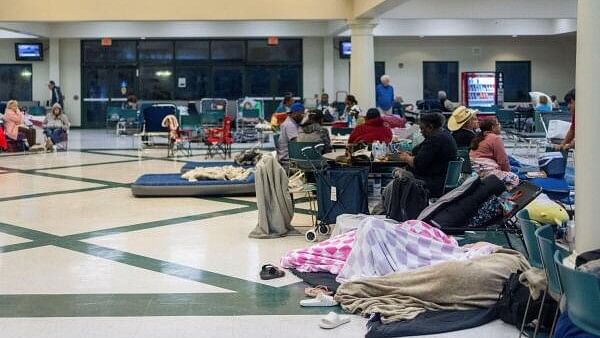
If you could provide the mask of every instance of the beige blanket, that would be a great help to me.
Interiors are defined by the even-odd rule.
[[[253,171],[252,169],[246,169],[241,167],[225,166],[220,167],[198,167],[183,174],[182,173],[182,178],[187,180],[191,182],[199,180],[238,180],[243,181],[247,180],[250,175]]]
[[[510,275],[518,270],[524,271],[530,268],[525,258],[518,252],[506,249],[502,249],[495,253],[466,261],[451,261],[430,266],[409,272],[396,273],[383,277],[371,278],[342,284],[338,290],[335,298],[347,312],[365,314],[379,313],[383,323],[413,319],[419,314],[429,310],[462,310],[489,307],[496,303],[506,281]]]

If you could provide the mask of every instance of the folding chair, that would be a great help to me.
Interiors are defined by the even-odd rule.
[[[572,269],[563,264],[563,260],[566,256],[563,252],[557,251],[554,255],[554,262],[557,266],[560,284],[567,300],[567,310],[570,320],[579,328],[596,336],[600,336],[600,322],[597,317],[600,312],[600,278],[589,273]]]
[[[138,110],[128,109],[121,109],[119,114],[119,119],[115,127],[117,135],[126,134],[133,131],[133,133],[138,132],[140,127]]]
[[[231,134],[231,126],[232,120],[230,116],[225,116],[223,120],[223,126],[220,128],[211,128],[206,130],[205,146],[207,144],[207,151],[206,158],[213,158],[215,154],[221,153],[224,159],[231,158],[231,146],[233,143],[233,138]]]
[[[460,180],[464,161],[461,157],[459,160],[449,162],[445,179],[444,188],[443,194],[447,193],[446,192],[454,189],[460,185]]]
[[[171,104],[155,104],[145,107],[141,112],[141,118],[143,122],[142,131],[133,135],[139,138],[138,150],[141,151],[146,147],[150,147],[155,145],[153,141],[153,137],[160,137],[169,138],[169,132],[162,124],[163,119],[168,115],[173,115],[177,116],[177,109],[175,105]]]
[[[46,110],[44,107],[38,106],[30,106],[27,113],[30,115],[35,116],[45,116],[46,114]]]

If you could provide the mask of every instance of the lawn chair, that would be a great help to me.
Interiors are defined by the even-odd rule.
[[[225,116],[223,120],[223,124],[221,128],[211,128],[206,130],[205,139],[204,141],[208,148],[207,151],[206,158],[213,158],[215,154],[221,153],[224,159],[231,158],[231,146],[233,143],[233,138],[231,134],[231,128],[232,120],[230,116]]]
[[[155,146],[153,139],[155,137],[169,138],[169,132],[167,128],[162,126],[163,119],[168,115],[173,115],[177,116],[177,109],[175,105],[171,104],[154,104],[145,108],[141,112],[141,118],[143,122],[142,130],[140,133],[133,135],[140,139],[139,140],[138,150],[142,151],[146,147],[150,147]]]
[[[45,116],[46,114],[46,110],[44,107],[40,106],[30,106],[28,109],[28,114],[34,116]]]
[[[461,157],[461,159],[454,161],[449,161],[445,179],[444,188],[443,194],[454,189],[460,185],[460,180],[464,161]]]
[[[121,109],[118,122],[117,121],[115,129],[117,135],[132,133],[138,132],[140,128],[139,115],[137,110],[129,109]]]

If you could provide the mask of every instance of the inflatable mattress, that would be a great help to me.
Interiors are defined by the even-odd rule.
[[[211,167],[232,166],[237,167],[241,166],[231,161],[229,162],[186,162],[182,168],[180,170],[182,174],[194,169],[198,167]],[[241,167],[250,168],[253,166],[245,166],[245,165]]]
[[[185,179],[181,178],[181,174],[147,174],[138,178],[131,186],[133,195],[139,197],[161,197],[170,196],[174,197],[185,196],[203,196],[226,195],[230,196],[251,194],[255,193],[255,177],[252,173],[246,181],[234,180],[203,180],[192,182]]]

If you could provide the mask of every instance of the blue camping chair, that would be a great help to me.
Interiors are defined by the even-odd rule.
[[[600,336],[600,320],[598,320],[600,312],[600,278],[585,272],[575,270],[565,266],[562,262],[565,256],[563,252],[557,251],[554,256],[554,262],[556,265],[561,285],[567,300],[567,309],[570,320],[579,328],[589,333]]]
[[[447,172],[446,174],[443,193],[445,194],[446,192],[454,189],[460,185],[460,180],[463,169],[464,160],[461,157],[459,160],[451,161],[448,164]]]
[[[140,138],[139,148],[140,150],[147,146],[153,146],[154,144],[152,140],[153,137],[164,137],[168,138],[169,134],[168,129],[162,126],[162,122],[165,117],[169,115],[173,115],[177,116],[177,107],[172,104],[156,104],[143,108],[140,115],[143,124],[141,133],[135,135]]]

